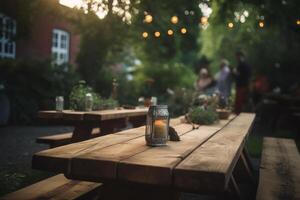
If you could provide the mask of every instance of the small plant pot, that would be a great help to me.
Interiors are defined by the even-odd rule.
[[[219,119],[225,119],[225,120],[229,118],[231,111],[226,109],[217,109],[217,114],[218,112]]]

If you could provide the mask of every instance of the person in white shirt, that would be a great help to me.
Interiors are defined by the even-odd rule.
[[[217,91],[221,97],[225,98],[226,102],[227,101],[231,94],[231,86],[232,84],[231,71],[229,67],[229,63],[226,59],[222,59],[220,65],[220,71],[216,74],[215,79],[217,82]]]

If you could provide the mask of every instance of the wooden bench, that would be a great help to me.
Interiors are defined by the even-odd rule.
[[[67,133],[58,134],[54,135],[38,137],[36,140],[37,143],[46,144],[50,146],[50,148],[52,148],[73,143],[72,137],[73,135],[72,131]],[[98,128],[94,128],[91,135],[91,138],[93,138],[101,136],[100,130]]]
[[[54,176],[24,188],[9,194],[1,198],[0,199],[3,200],[47,200],[49,199],[62,200],[87,199],[92,199],[99,194],[99,190],[102,185],[101,183],[97,183],[82,181],[76,181],[67,179],[61,174]]]
[[[300,199],[300,156],[295,143],[293,139],[269,138],[264,138],[263,145],[263,151],[261,160],[259,184],[256,199],[259,200],[289,200]]]

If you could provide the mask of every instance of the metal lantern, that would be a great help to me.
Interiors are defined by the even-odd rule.
[[[165,145],[168,140],[169,122],[169,117],[168,106],[166,105],[154,105],[149,108],[147,116],[147,120],[145,137],[147,145],[150,146],[161,146]]]

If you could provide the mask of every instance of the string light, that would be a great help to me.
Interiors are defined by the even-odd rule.
[[[200,21],[202,25],[206,25],[208,22],[208,18],[204,16],[202,17],[201,17]]]
[[[181,28],[181,32],[182,34],[186,34],[187,33],[187,29],[185,28]]]
[[[160,37],[160,32],[158,31],[157,30],[154,34],[155,37]]]
[[[296,22],[297,25],[300,25],[300,20],[299,18]]]
[[[173,35],[174,31],[173,33],[173,30],[169,29],[167,32],[167,33],[169,36]]]
[[[144,21],[147,23],[151,23],[153,21],[153,17],[152,16],[148,14],[147,16],[146,14]]]
[[[143,38],[147,38],[148,37],[148,33],[147,32],[143,32],[142,35]]]
[[[262,21],[259,22],[259,27],[262,28],[264,27],[264,22]]]
[[[229,28],[233,28],[234,26],[235,25],[231,22],[229,22],[228,25]]]
[[[171,23],[176,24],[177,24],[179,20],[177,16],[172,16],[171,19]]]

